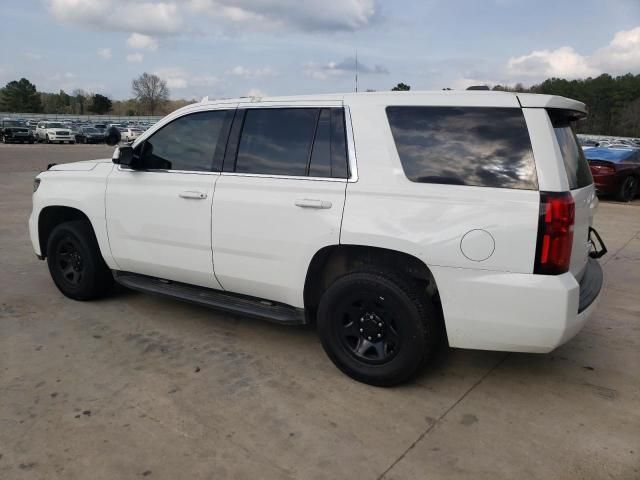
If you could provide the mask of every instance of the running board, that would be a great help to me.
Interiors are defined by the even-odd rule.
[[[304,310],[290,306],[252,297],[244,296],[202,287],[127,272],[113,271],[114,279],[120,284],[128,288],[143,292],[166,296],[196,304],[242,315],[264,319],[276,323],[288,325],[301,325],[307,323],[305,319]]]

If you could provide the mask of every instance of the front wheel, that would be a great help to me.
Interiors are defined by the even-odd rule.
[[[85,221],[73,221],[63,223],[54,228],[48,239],[46,252],[48,265],[52,278],[57,287],[65,296],[77,300],[88,300],[100,297],[109,291],[113,284],[113,276],[102,258],[95,235],[90,225]]]
[[[617,196],[619,201],[627,202],[631,202],[635,197],[637,193],[638,184],[638,180],[633,176],[628,176],[622,184]]]
[[[337,367],[350,377],[365,383],[378,386],[392,386],[405,382],[417,374],[434,351],[438,338],[438,316],[422,285],[412,279],[386,271],[363,271],[348,274],[335,281],[322,296],[318,309],[317,326],[324,350]]]

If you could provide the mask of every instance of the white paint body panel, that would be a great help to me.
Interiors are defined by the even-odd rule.
[[[217,289],[221,288],[214,275],[211,242],[211,213],[215,183],[219,175],[190,173],[137,171],[116,167],[108,178],[106,201],[107,224],[112,254],[119,270],[133,272]],[[199,192],[207,196],[202,199],[180,197],[185,192]]]
[[[308,267],[315,253],[324,247],[339,244],[340,226],[344,204],[346,181],[317,180],[222,174],[216,185],[213,215],[213,245],[216,276],[226,290],[280,302],[302,308],[304,304],[303,291]],[[296,202],[305,199],[318,200],[332,204],[330,208],[304,208],[296,206]]]

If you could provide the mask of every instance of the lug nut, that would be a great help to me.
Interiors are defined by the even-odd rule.
[[[381,338],[381,334],[379,332],[377,335],[378,338]]]
[[[370,336],[369,335],[368,340],[372,340],[372,337]]]
[[[381,327],[384,325],[382,323],[378,323],[378,326]]]
[[[360,328],[359,332],[360,331],[362,333],[364,331],[363,328]]]

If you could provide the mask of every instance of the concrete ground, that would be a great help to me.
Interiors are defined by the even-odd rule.
[[[611,252],[602,260],[607,282],[598,311],[578,336],[551,354],[541,355],[447,349],[413,383],[393,389],[375,388],[351,381],[329,362],[311,328],[284,327],[139,293],[120,291],[108,299],[85,304],[64,298],[51,282],[45,263],[36,260],[26,235],[33,175],[48,163],[109,156],[113,149],[103,146],[0,145],[0,479],[281,479],[292,478],[315,479],[640,479],[640,200],[633,204],[601,203],[596,223]]]

